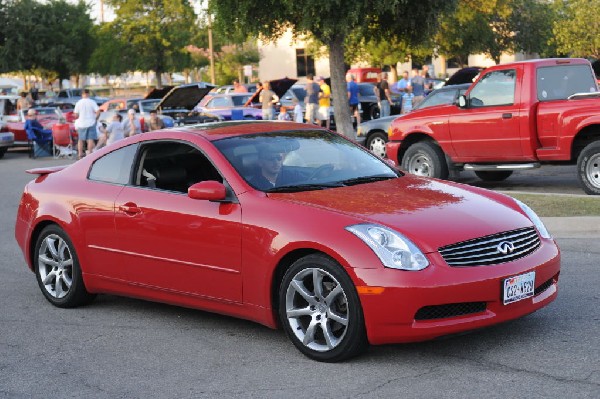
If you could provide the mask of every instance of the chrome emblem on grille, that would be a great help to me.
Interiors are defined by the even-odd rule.
[[[508,241],[502,241],[496,247],[499,253],[506,255],[513,253],[515,251],[515,247],[513,243]]]

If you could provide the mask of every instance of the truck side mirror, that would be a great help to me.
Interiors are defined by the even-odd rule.
[[[465,95],[460,95],[458,98],[458,104],[459,108],[466,108],[468,103],[467,99]]]

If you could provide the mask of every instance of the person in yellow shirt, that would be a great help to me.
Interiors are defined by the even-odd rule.
[[[331,95],[331,91],[330,86],[326,83],[325,78],[321,76],[319,79],[320,90],[319,95],[319,101],[318,118],[321,122],[321,126],[325,121],[325,126],[328,130],[330,127],[330,117]]]

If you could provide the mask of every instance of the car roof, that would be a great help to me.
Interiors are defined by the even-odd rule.
[[[232,121],[208,123],[199,125],[192,126],[179,130],[185,131],[199,135],[210,141],[214,141],[226,138],[233,137],[265,133],[283,132],[290,131],[303,131],[326,130],[315,125],[309,124],[290,122],[266,121],[251,121]]]

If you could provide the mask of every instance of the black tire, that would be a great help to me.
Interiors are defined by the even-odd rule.
[[[577,169],[578,178],[583,189],[588,195],[600,195],[600,141],[589,143],[578,156]]]
[[[0,159],[3,158],[8,148],[6,147],[0,147]]]
[[[84,284],[78,258],[73,245],[66,233],[56,225],[51,225],[44,228],[36,241],[33,261],[38,284],[46,299],[55,306],[62,308],[76,307],[90,302],[96,297],[87,291]]]
[[[377,132],[370,135],[367,140],[365,144],[366,148],[370,150],[374,154],[381,158],[385,158],[386,156],[385,144],[387,143],[388,137],[386,133],[382,132]]]
[[[376,104],[374,104],[370,107],[369,112],[369,116],[371,120],[378,119],[380,118],[381,114],[381,112],[379,106]]]
[[[475,171],[475,174],[482,180],[492,182],[499,182],[505,180],[513,174],[513,171],[509,170],[503,171]]]
[[[294,345],[306,356],[317,361],[330,362],[337,362],[356,356],[366,348],[367,344],[363,315],[359,298],[354,285],[341,266],[329,257],[319,254],[312,254],[298,260],[285,273],[279,289],[279,317],[284,330]]]
[[[401,165],[404,170],[411,174],[442,179],[447,179],[449,175],[449,170],[446,162],[444,153],[438,145],[430,141],[422,141],[414,144],[409,147],[404,154]]]

